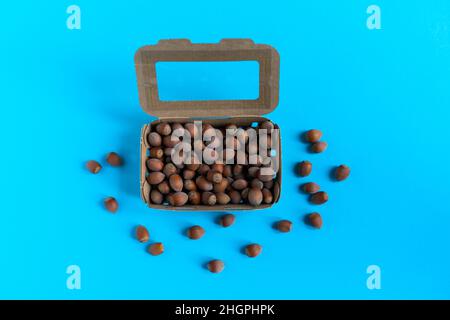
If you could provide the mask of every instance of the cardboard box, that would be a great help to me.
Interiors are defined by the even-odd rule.
[[[141,197],[152,208],[168,210],[221,211],[262,209],[270,207],[279,200],[279,196],[281,192],[281,137],[278,135],[279,149],[276,153],[278,168],[275,181],[280,191],[272,204],[262,204],[256,207],[246,204],[234,204],[209,206],[205,205],[187,205],[180,207],[152,204],[149,200],[150,186],[146,180],[146,161],[149,148],[146,137],[153,127],[162,121],[171,123],[176,122],[184,123],[199,120],[217,126],[233,123],[239,126],[247,126],[254,122],[269,120],[261,116],[272,111],[278,105],[279,85],[279,54],[272,46],[256,44],[251,39],[225,39],[215,44],[192,44],[189,40],[180,39],[178,40],[160,40],[158,44],[141,47],[135,54],[135,65],[136,69],[140,104],[144,111],[159,118],[141,129],[141,158],[140,175]],[[213,100],[191,101],[161,101],[159,98],[156,71],[156,62],[169,62],[218,61],[259,61],[259,98],[255,100]],[[275,129],[280,129],[275,123]],[[207,119],[203,115],[208,115]]]

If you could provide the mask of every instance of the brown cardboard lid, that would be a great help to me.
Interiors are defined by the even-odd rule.
[[[185,38],[175,40],[160,40],[158,44],[141,47],[135,54],[135,63],[140,103],[145,112],[161,118],[174,117],[202,117],[206,114],[210,117],[239,116],[257,116],[269,113],[277,106],[279,93],[279,53],[270,45],[256,44],[251,39],[224,39],[218,43],[212,44],[194,44]],[[159,97],[155,64],[160,61],[172,62],[177,61],[183,62],[196,61],[259,61],[259,98],[255,100],[211,100],[189,101],[161,101]]]

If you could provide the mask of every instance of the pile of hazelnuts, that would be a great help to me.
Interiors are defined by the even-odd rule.
[[[208,206],[223,205],[249,205],[257,207],[263,204],[272,204],[278,200],[280,193],[280,188],[276,173],[268,174],[262,169],[269,167],[272,148],[272,134],[275,127],[273,123],[269,121],[260,122],[256,127],[243,127],[230,124],[216,127],[204,122],[200,127],[192,122],[184,123],[175,123],[161,122],[151,127],[150,131],[145,138],[148,149],[146,164],[146,181],[143,191],[143,195],[147,203],[178,207],[188,205],[204,205]],[[258,136],[263,128],[267,134],[264,148],[267,148],[264,157],[259,154],[259,144],[249,144],[249,129]],[[173,155],[179,143],[190,143],[192,151],[189,156],[191,161],[174,161]],[[191,141],[187,142],[178,136],[183,136],[184,130],[188,131]],[[214,146],[218,145],[218,136],[222,137],[220,153],[215,151]],[[199,136],[199,129],[203,130],[199,139],[193,139]],[[238,150],[241,150],[240,159],[238,162]],[[212,151],[205,154],[205,148]],[[220,131],[220,135],[216,135],[216,131]],[[194,151],[200,151],[201,156]],[[211,139],[204,139],[207,135]],[[172,134],[177,130],[177,135]],[[239,132],[233,136],[233,132]]]

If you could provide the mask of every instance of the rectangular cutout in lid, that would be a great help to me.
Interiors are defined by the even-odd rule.
[[[235,99],[244,100],[257,100],[259,97],[259,65],[257,61],[236,61],[216,62],[212,61],[204,62],[199,61],[197,62],[156,62],[156,71],[158,86],[159,99],[162,101],[184,101],[207,100],[231,100]]]

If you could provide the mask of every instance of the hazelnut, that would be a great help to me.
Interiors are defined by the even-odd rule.
[[[122,159],[118,154],[114,152],[109,152],[106,157],[106,161],[112,166],[120,166],[123,164],[123,160]]]
[[[269,190],[273,188],[274,184],[274,180],[272,180],[270,181],[264,182],[263,184],[265,188],[269,189]]]
[[[263,197],[263,201],[265,204],[269,204],[272,203],[273,199],[273,197],[271,191],[266,188],[263,188],[262,191]]]
[[[218,172],[222,174],[224,169],[224,164],[218,163],[216,163],[211,166],[211,170]]]
[[[164,247],[162,243],[154,243],[150,245],[149,245],[147,249],[147,250],[150,254],[154,256],[162,254],[164,251]]]
[[[170,193],[170,187],[168,182],[166,181],[162,181],[157,187],[160,192],[165,195],[169,193]]]
[[[102,169],[102,167],[98,162],[94,160],[91,160],[87,162],[86,165],[87,168],[91,173],[96,174]]]
[[[233,166],[233,175],[238,176],[236,175],[241,175],[243,171],[243,166],[239,164],[237,164]]]
[[[206,175],[209,170],[210,170],[210,167],[206,164],[201,164],[199,168],[198,169],[198,173],[201,175]]]
[[[192,180],[195,176],[195,171],[187,169],[186,168],[183,172],[183,178],[188,180]]]
[[[257,178],[263,182],[267,182],[272,180],[274,179],[274,175],[269,175],[261,173],[264,172],[260,169],[259,169],[256,174],[256,178]]]
[[[248,175],[251,177],[256,177],[257,174],[259,170],[259,167],[253,166],[255,167],[249,167],[247,171]]]
[[[227,179],[223,179],[218,183],[213,185],[213,189],[215,193],[225,192],[226,188],[228,187],[229,183]]]
[[[149,133],[147,138],[149,145],[153,147],[157,147],[161,146],[162,142],[161,136],[156,132],[153,132]]]
[[[164,136],[162,139],[162,144],[167,148],[173,148],[180,142],[179,138],[176,137],[171,135],[167,135],[169,136]],[[156,134],[159,136],[157,133]]]
[[[328,146],[326,142],[314,142],[310,147],[310,152],[315,153],[320,153],[326,150],[327,146]]]
[[[350,173],[350,169],[348,166],[344,165],[341,165],[335,168],[334,176],[337,181],[341,181],[346,179],[349,175]]]
[[[229,203],[231,200],[231,199],[227,194],[223,192],[220,192],[216,194],[217,203],[221,205],[225,205]]]
[[[198,176],[200,177],[197,177],[196,182],[198,188],[204,191],[211,191],[213,188],[213,184],[206,179],[206,178],[202,176]]]
[[[177,167],[172,163],[166,163],[163,169],[163,174],[164,172],[165,176],[170,177],[172,174],[176,174],[178,171]]]
[[[160,159],[154,158],[148,158],[146,162],[148,170],[151,171],[160,171],[163,169],[164,165],[164,164]]]
[[[241,197],[244,201],[245,200],[248,198],[248,194],[250,189],[248,188],[246,188],[242,190],[241,193]]]
[[[235,220],[235,215],[231,214],[226,214],[220,217],[219,224],[224,227],[228,227],[234,224]]]
[[[200,226],[196,225],[191,227],[187,230],[187,236],[191,239],[196,240],[201,238],[205,234],[205,230]]]
[[[263,200],[263,195],[261,190],[257,188],[251,188],[248,195],[248,201],[250,205],[257,206],[261,204]]]
[[[157,204],[161,204],[163,201],[163,194],[157,190],[152,190],[150,193],[151,204],[152,203]]]
[[[113,213],[115,213],[118,209],[118,203],[114,197],[108,197],[104,199],[104,204],[107,210]]]
[[[292,222],[288,220],[282,220],[278,222],[277,221],[276,227],[279,231],[284,233],[289,232],[291,231],[292,227]]]
[[[193,191],[197,190],[197,186],[193,180],[184,180],[184,189],[186,189],[188,191]]]
[[[171,126],[168,123],[164,122],[160,122],[156,127],[156,132],[163,136],[167,136],[171,134],[172,130]]]
[[[303,184],[301,188],[303,192],[310,194],[312,194],[318,192],[320,190],[320,186],[317,184],[313,182],[309,182],[304,184]]]
[[[148,241],[149,241],[149,233],[146,227],[141,225],[139,225],[136,229],[136,237],[139,242],[144,243]]]
[[[154,147],[150,148],[150,156],[151,158],[155,158],[162,159],[164,155],[164,152],[162,148],[158,147]]]
[[[265,188],[264,187],[264,183],[258,179],[256,178],[251,181],[250,186],[253,187],[261,189]]]
[[[201,202],[201,196],[199,192],[195,191],[190,191],[188,195],[188,199],[191,204],[195,205],[199,205]]]
[[[260,129],[266,129],[269,134],[274,128],[274,124],[270,121],[265,121],[259,124],[259,126]]]
[[[224,264],[223,261],[219,260],[211,260],[207,265],[208,270],[213,273],[218,273],[222,272],[224,268]]]
[[[232,187],[237,190],[242,190],[246,188],[248,186],[248,182],[244,179],[237,179],[232,183]]]
[[[207,191],[202,193],[202,202],[203,204],[212,206],[216,204],[217,200],[217,198],[215,194]]]
[[[241,201],[241,195],[238,191],[234,190],[231,190],[228,194],[230,197],[232,203],[235,204],[239,204]]]
[[[303,161],[297,164],[297,170],[296,170],[299,176],[304,177],[308,176],[311,173],[312,169],[312,163],[308,161]]]
[[[255,257],[259,255],[262,251],[262,247],[258,244],[250,244],[245,247],[245,252],[247,256],[251,257]]]
[[[309,200],[311,203],[319,205],[324,203],[328,201],[328,195],[327,193],[323,191],[320,191],[315,193],[310,196]]]
[[[154,185],[161,183],[164,180],[165,176],[162,172],[150,172],[148,176],[147,175],[147,180],[149,184]]]
[[[225,165],[223,169],[222,175],[225,177],[229,177],[232,176],[232,167],[229,165]]]
[[[221,182],[223,177],[221,173],[217,171],[211,170],[209,170],[206,175],[207,180],[214,183],[219,183]]]
[[[171,188],[175,191],[182,191],[183,187],[183,181],[181,177],[177,174],[174,174],[169,177],[169,184]]]
[[[308,221],[310,225],[316,228],[320,229],[322,226],[322,218],[320,214],[316,212],[312,213],[308,216]]]
[[[183,206],[188,200],[188,196],[186,193],[182,192],[175,192],[174,194],[170,195],[169,199],[169,203],[173,206]]]
[[[305,132],[304,135],[304,139],[306,142],[313,143],[317,142],[321,139],[322,135],[322,132],[319,130],[315,129],[311,129],[311,130]]]

